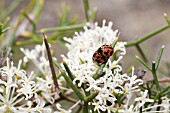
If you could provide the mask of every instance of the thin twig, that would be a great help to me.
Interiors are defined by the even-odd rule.
[[[73,103],[77,103],[79,101],[73,98],[69,97],[70,95],[71,94],[67,94],[65,95],[60,97],[53,102],[56,103],[63,100],[66,100]],[[48,103],[45,104],[45,106],[51,105],[52,104],[48,102]],[[80,106],[83,104],[79,103]]]
[[[170,78],[168,77],[164,77],[166,78],[162,78],[158,79],[158,82],[161,83],[170,82]],[[154,80],[153,78],[152,80],[148,80],[148,82],[153,82]]]
[[[43,34],[44,36],[44,40],[46,48],[49,61],[51,71],[52,75],[55,88],[57,93],[58,93],[60,97],[57,101],[56,99],[56,102],[62,100],[66,100],[71,102],[75,102],[74,103],[78,101],[66,95],[63,95],[60,89],[58,84],[56,75],[55,70],[53,65],[52,56],[50,51],[49,44],[48,44],[46,36]]]
[[[147,59],[144,53],[139,45],[140,44],[137,44],[135,45],[138,51],[141,55],[143,58],[146,63],[147,61]]]
[[[49,46],[49,44],[48,44],[46,36],[43,34],[44,38],[44,40],[47,52],[49,63],[52,75],[55,88],[57,93],[60,95],[61,93],[57,80],[56,74],[55,71],[53,64],[52,58]]]
[[[76,102],[78,103],[76,103],[72,106],[69,108],[68,107],[68,111],[73,109],[78,105],[80,105],[78,104],[82,102],[80,101],[80,100]]]
[[[127,42],[126,46],[125,44],[126,47],[135,46],[137,44],[139,44],[150,38],[159,33],[169,28],[169,25],[164,25],[160,27],[151,32],[150,32],[142,37],[140,37],[134,40]]]
[[[78,111],[77,109],[76,113],[80,113],[80,112],[82,108],[82,106],[79,106]]]

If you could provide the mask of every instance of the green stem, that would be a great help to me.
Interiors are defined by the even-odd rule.
[[[170,86],[167,87],[167,88],[162,91],[161,90],[161,95],[165,95],[165,94],[170,92],[169,88],[170,90]]]
[[[150,86],[151,91],[154,85],[154,83],[153,81],[151,85]]]
[[[134,46],[135,45],[141,43],[146,40],[159,33],[169,28],[169,25],[164,25],[160,27],[161,28],[156,29],[153,31],[145,35],[146,36],[141,37],[129,42],[127,42],[126,47]]]
[[[33,27],[33,32],[36,33],[36,25],[34,21],[30,18],[26,12],[27,11],[22,11],[22,13],[27,20],[28,18],[28,20],[31,24]]]
[[[157,70],[162,56],[164,48],[164,47],[163,45],[159,52],[158,56],[156,60],[156,68],[155,66],[156,70]]]
[[[113,53],[112,57],[112,61],[117,60],[117,52],[119,51],[117,51]],[[118,41],[118,37],[116,37],[116,38],[112,44],[112,48],[114,49]]]
[[[119,108],[114,112],[117,113],[118,113],[119,109]]]
[[[118,41],[118,37],[117,36],[115,40],[112,44],[112,48],[114,48],[116,45]]]
[[[160,99],[160,92],[158,92],[155,97],[154,100],[154,102],[149,106],[153,106],[156,102],[159,97]],[[151,110],[150,108],[149,112]]]
[[[2,28],[3,24],[0,24],[0,36],[2,33]]]
[[[159,105],[162,103],[161,97],[160,99],[159,97],[158,104]],[[159,106],[158,106],[156,110],[156,111],[160,111],[160,106]]]
[[[146,67],[149,71],[153,71],[152,70],[148,65],[149,64],[147,64],[143,61],[137,56],[135,57]]]
[[[5,27],[9,24],[10,18],[11,17],[7,17],[3,23],[2,29],[3,28],[4,30],[4,26]]]
[[[164,13],[164,16],[169,26],[170,26],[170,20],[166,13]]]
[[[5,28],[2,30],[2,33],[4,33],[11,28],[9,27]]]
[[[96,22],[97,10],[95,8],[92,12],[91,18],[93,21],[91,22]]]
[[[158,82],[156,71],[155,61],[153,61],[152,64],[152,74],[154,78],[154,81],[156,85],[157,90],[160,91],[161,91],[161,89]]]
[[[95,106],[94,108],[94,104],[93,106],[91,101],[90,106],[90,108],[92,112],[93,113],[97,113],[97,109],[95,112],[94,110]]]
[[[141,55],[143,58],[146,63],[147,61],[146,57],[144,53],[139,45],[140,44],[137,44],[135,45],[138,51]]]
[[[53,58],[53,62],[56,67],[60,70],[62,69],[61,65]]]
[[[74,80],[75,77],[72,73],[65,61],[63,60],[62,62],[64,66],[64,67],[71,79],[72,80]]]
[[[32,14],[34,15],[34,22],[36,25],[38,21],[40,16],[43,9],[44,4],[45,0],[39,0],[37,1],[36,1],[35,5],[31,13]]]
[[[103,68],[105,67],[105,64],[102,64],[93,76],[94,79],[96,80],[97,79],[101,76],[103,75]],[[101,71],[101,73],[98,72]],[[102,74],[101,74],[102,73]]]
[[[87,87],[88,87],[86,83],[84,83],[83,82],[82,87],[84,91],[86,96],[89,96],[90,95],[90,91],[86,91]],[[78,84],[78,81],[76,81],[76,84]]]
[[[85,14],[87,22],[89,22],[89,14],[88,16],[89,8],[89,1],[88,0],[84,0],[84,6]]]
[[[33,39],[28,40],[26,41],[27,40],[23,41],[18,41],[17,40],[16,45],[21,46],[27,45],[31,44],[35,42]]]
[[[122,95],[117,95],[117,100],[119,107],[120,107],[122,103],[121,96]]]
[[[84,103],[83,107],[82,111],[83,109],[82,113],[88,113],[88,103]]]
[[[149,98],[150,98],[150,100],[152,95],[151,90],[149,86],[148,82],[146,82],[147,90],[148,90]],[[145,103],[145,108],[147,108],[149,104],[150,103]]]
[[[142,106],[140,109],[140,113],[142,113]]]
[[[84,101],[87,103],[93,100],[99,93],[99,91],[96,91],[96,92],[86,97]]]
[[[53,59],[53,62],[56,67],[60,70],[61,74],[65,79],[68,85],[72,88],[75,93],[79,98],[79,99],[84,101],[84,94],[83,96],[82,92],[80,92],[78,88],[77,89],[76,85],[74,85],[70,77],[66,75],[66,74],[62,69],[61,65],[58,63]]]
[[[69,76],[67,76],[65,72],[62,70],[60,70],[62,75],[65,79],[66,80],[68,85],[72,88],[75,93],[79,98],[80,100],[84,100],[84,94],[83,96],[82,92],[79,91],[79,90],[73,83]]]
[[[84,28],[82,27],[86,25],[84,24],[77,24],[75,25],[63,26],[51,28],[48,28],[40,29],[40,32],[44,33],[49,32],[63,31],[68,30],[79,29]]]
[[[151,98],[151,94],[152,96],[151,92],[148,82],[146,82],[146,85],[148,90],[149,98]]]

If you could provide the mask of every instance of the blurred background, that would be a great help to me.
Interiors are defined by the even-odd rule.
[[[120,35],[119,40],[124,41],[130,41],[143,36],[148,33],[162,26],[167,24],[167,23],[164,17],[164,13],[170,16],[170,0],[114,0],[89,0],[90,7],[90,11],[97,10],[97,15],[96,20],[100,25],[105,18],[107,22],[112,21],[114,30],[118,29],[121,34]],[[61,10],[61,5],[63,2],[70,7],[70,12],[69,19],[76,15],[78,18],[76,23],[80,23],[84,22],[86,18],[84,10],[83,0],[46,0],[42,9],[37,26],[37,30],[44,28],[53,27],[57,27],[59,24],[59,14],[58,14]],[[146,41],[140,45],[150,64],[152,60],[156,59],[158,52],[162,45],[165,45],[165,49],[163,55],[161,63],[162,66],[165,65],[165,62],[170,62],[170,53],[169,55],[170,47],[170,28],[164,31]],[[137,55],[141,57],[135,47],[127,47],[127,53],[124,57],[123,63],[126,70],[129,66],[133,65],[137,67],[142,67],[140,63],[136,60],[135,55]],[[17,17],[21,13],[21,9],[24,9],[28,4],[31,0],[19,0],[21,1],[15,9],[8,14],[12,20]],[[60,54],[66,54],[66,51],[61,46],[57,46],[53,48],[58,50],[57,55],[61,61]],[[9,7],[14,0],[0,0],[0,6]],[[47,35],[48,37],[48,32]]]

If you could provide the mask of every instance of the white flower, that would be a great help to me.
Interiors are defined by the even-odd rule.
[[[94,110],[97,111],[99,112],[97,113],[100,113],[100,110],[105,111],[106,109],[107,108],[103,105],[102,105],[98,102],[94,102],[91,104],[95,106]]]
[[[51,109],[49,108],[45,108],[44,105],[45,107],[45,102],[43,100],[37,99],[36,100],[36,104],[37,102],[36,108],[35,106],[34,111],[38,111],[40,113],[51,113]]]
[[[0,93],[0,110],[6,112],[16,112],[17,110],[17,108],[15,107],[13,107],[19,103],[24,100],[24,97],[20,97],[20,98],[18,97],[22,95],[20,94],[15,94],[15,90],[18,88],[17,79],[18,81],[16,74],[17,73],[23,75],[26,73],[23,71],[19,71],[20,69],[20,62],[17,69],[13,64],[13,62],[10,63],[9,59],[7,57],[7,66],[5,66],[1,68],[0,69],[0,76],[1,74],[4,78],[4,80],[2,79],[0,79],[0,83],[2,91],[2,93]],[[23,72],[25,73],[22,73]]]
[[[126,81],[123,89],[126,95],[127,99],[127,105],[129,105],[130,100],[131,102],[132,96],[135,92],[139,92],[141,90],[137,87],[139,87],[139,85],[143,84],[143,80],[139,79],[138,80],[136,75],[134,75],[134,67],[132,68],[132,72],[131,76],[124,76],[123,80],[124,78],[125,80]]]
[[[36,99],[35,101],[36,105],[35,107],[32,107],[32,101],[28,101],[27,104],[28,107],[22,107],[24,106],[19,107],[19,109],[18,113],[37,113],[35,112],[42,113],[51,113],[51,109],[50,108],[46,108],[45,106],[45,102],[44,101],[40,99]]]
[[[37,77],[35,74],[32,78],[36,78],[37,79],[36,84],[36,85],[34,88],[35,83],[34,83],[28,87],[22,89],[22,91],[26,92],[40,92],[43,98],[44,97],[48,102],[53,103],[54,101],[54,97],[52,96],[56,94],[53,93],[53,83],[52,76],[50,68],[48,59],[46,53],[45,42],[44,44],[44,41],[42,45],[37,45],[31,50],[21,48],[21,50],[24,54],[25,55],[24,60],[25,58],[27,62],[28,60],[32,62],[32,63],[38,68],[33,71],[37,72],[41,72],[41,77]],[[64,80],[62,79],[58,79],[59,84],[60,82]],[[25,82],[21,80],[20,82],[24,83]],[[32,96],[31,93],[29,93],[30,95],[28,96]],[[21,92],[21,88],[19,91]],[[60,78],[62,78],[61,76]],[[36,96],[36,93],[35,94]]]
[[[144,113],[148,113],[150,112],[145,112],[150,109],[154,109],[158,107],[160,107],[164,108],[159,111],[155,111],[151,110],[153,113],[156,112],[165,113],[169,113],[170,111],[170,99],[166,97],[162,97],[161,100],[162,98],[162,103],[157,105],[147,107],[147,108],[142,109],[142,110]]]
[[[47,89],[51,89],[52,87],[53,82],[52,78],[50,78],[46,76],[46,80],[42,78],[38,77],[35,79],[39,80],[37,81],[38,85],[38,89],[44,91]]]
[[[138,86],[143,84],[143,80],[139,79],[138,80],[136,75],[134,75],[134,67],[132,67],[132,72],[131,76],[126,76],[127,78],[127,84],[126,82],[124,89],[125,87],[125,92],[128,93],[139,91]]]
[[[22,61],[20,60],[18,63],[18,67],[15,67],[13,62],[10,63],[9,59],[7,57],[7,66],[0,68],[0,77],[1,75],[2,79],[0,79],[0,86],[1,84],[0,90],[1,88],[0,97],[0,110],[1,112],[10,113],[30,113],[41,112],[39,113],[45,112],[43,113],[48,112],[50,113],[51,109],[49,108],[45,108],[45,102],[41,99],[40,101],[40,95],[37,99],[37,94],[36,89],[37,91],[37,85],[35,81],[33,81],[32,74],[33,76],[33,72],[28,76],[25,70],[20,69]],[[33,97],[35,98],[32,98],[32,100],[33,101],[27,100]],[[36,106],[33,106],[33,103],[36,103]],[[51,94],[51,92],[48,93]]]
[[[24,53],[25,57],[24,58],[25,63],[26,62],[30,60],[31,60],[34,65],[39,69],[39,71],[45,75],[51,76],[51,72],[49,66],[48,59],[46,58],[46,54],[45,54],[46,52],[45,45],[44,43],[41,45],[36,45],[34,49],[30,50],[22,48],[19,49]]]
[[[134,99],[136,100],[134,101],[139,102],[139,104],[138,102],[139,108],[143,106],[146,102],[153,102],[155,100],[147,98],[148,94],[148,90],[145,90],[145,92],[142,92],[141,90],[140,94],[141,92],[140,96],[142,97],[138,97]]]
[[[164,107],[163,113],[164,112],[165,113],[169,113],[170,111],[170,99],[166,97],[162,97],[161,100],[162,98],[162,105],[161,103],[162,107]]]
[[[35,81],[32,81],[31,79],[31,75],[32,77],[33,73],[32,71],[29,77],[25,76],[22,76],[21,79],[18,80],[18,84],[22,85],[21,86],[21,88],[16,91],[23,94],[27,97],[25,98],[26,100],[29,99],[34,96],[36,99],[37,93],[35,92],[36,86],[36,85]]]
[[[124,105],[122,109],[118,110],[119,112],[120,113],[139,113],[139,111],[137,111],[134,109],[134,105],[132,105],[129,107],[126,105]]]
[[[31,101],[27,101],[26,106],[28,107],[24,107],[24,106],[17,108],[19,109],[18,113],[34,113],[35,109],[34,111],[34,108],[32,108],[32,102]]]

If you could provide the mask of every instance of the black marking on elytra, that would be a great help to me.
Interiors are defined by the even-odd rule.
[[[102,48],[101,47],[96,51],[101,54],[102,54]]]
[[[110,52],[107,51],[103,53],[107,56],[108,56],[108,53]]]

